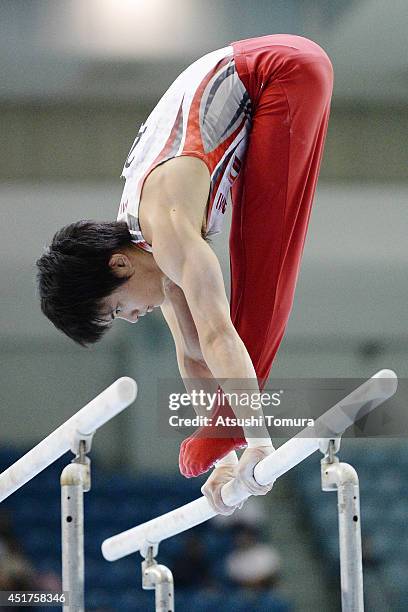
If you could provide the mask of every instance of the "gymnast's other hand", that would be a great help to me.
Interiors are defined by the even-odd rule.
[[[266,485],[261,485],[255,480],[254,471],[256,464],[274,452],[273,446],[261,446],[257,447],[247,447],[240,458],[237,468],[237,479],[248,491],[251,495],[265,495],[272,489],[273,483]]]
[[[215,468],[207,480],[201,488],[201,491],[208,501],[212,509],[216,511],[219,514],[230,515],[238,508],[242,508],[242,503],[235,506],[227,506],[223,501],[221,495],[221,490],[224,485],[234,479],[237,475],[238,464],[232,464],[230,465],[223,465]]]

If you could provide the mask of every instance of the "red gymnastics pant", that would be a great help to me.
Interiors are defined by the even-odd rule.
[[[247,348],[262,389],[267,378],[284,333],[292,307],[297,279],[323,152],[328,123],[333,82],[333,69],[327,54],[314,42],[295,35],[277,34],[239,41],[232,43],[237,71],[252,100],[252,124],[245,160],[238,177],[232,188],[232,221],[230,237],[231,297],[230,302],[231,320]],[[208,438],[204,429],[183,442],[180,453],[180,469],[186,476],[193,476],[208,470],[214,462],[244,442],[241,429],[239,439]],[[215,414],[221,409],[215,406]]]

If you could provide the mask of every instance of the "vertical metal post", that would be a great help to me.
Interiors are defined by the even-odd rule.
[[[146,590],[155,589],[155,608],[156,612],[174,612],[174,583],[172,573],[166,566],[158,564],[153,555],[153,547],[148,547],[146,559],[142,563],[142,588]]]
[[[362,555],[359,492],[358,476],[353,467],[344,463],[338,463],[341,470],[341,477],[338,487],[339,536],[341,572],[342,598],[343,610],[364,610],[363,591]]]
[[[362,565],[361,527],[359,490],[359,484],[357,472],[352,466],[346,463],[341,463],[336,455],[339,445],[339,440],[330,440],[325,455],[321,462],[322,489],[326,491],[337,490],[340,558],[342,612],[364,612],[363,574]]]
[[[84,525],[83,492],[90,490],[90,461],[86,454],[86,442],[82,439],[79,443],[79,452],[73,462],[65,467],[61,474],[61,522],[62,544],[62,575],[63,591],[68,592],[68,603],[62,607],[65,612],[84,612]]]

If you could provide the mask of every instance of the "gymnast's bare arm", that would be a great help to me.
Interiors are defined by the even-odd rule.
[[[172,199],[180,200],[180,192],[184,195],[181,199],[185,200],[188,194],[189,206],[182,211],[193,225],[201,232],[202,223],[208,197],[210,180],[209,172],[204,162],[198,158],[186,156],[174,158],[155,168],[145,181],[143,191],[142,205],[139,211],[141,222],[145,235],[151,244],[153,240],[153,227],[156,231],[154,217],[162,212],[163,208],[170,209]],[[174,340],[179,370],[183,380],[191,378],[208,378],[213,377],[203,356],[196,327],[183,290],[175,283],[171,279],[167,279],[165,286],[165,300],[161,306],[162,313],[170,329]],[[163,194],[167,195],[167,204],[164,199]],[[157,206],[160,201],[162,206]]]
[[[175,344],[177,356],[183,359],[183,361],[204,362],[197,331],[184,294],[181,288],[170,280],[166,283],[165,290],[166,299],[161,306],[161,310],[172,334]]]
[[[196,328],[183,292],[180,287],[169,281],[166,290],[166,298],[160,308],[172,334],[175,346],[179,371],[187,392],[192,393],[194,389],[202,389],[207,392],[216,393],[217,387],[202,354]],[[194,409],[197,415],[208,416],[206,409],[195,404]]]

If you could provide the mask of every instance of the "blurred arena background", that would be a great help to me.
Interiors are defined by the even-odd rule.
[[[85,351],[60,334],[41,314],[35,287],[35,262],[58,228],[81,218],[115,220],[123,184],[119,174],[139,126],[175,77],[196,58],[233,40],[272,33],[291,33],[309,37],[325,49],[334,65],[335,86],[326,146],[294,305],[287,332],[272,369],[271,377],[367,377],[383,367],[394,369],[400,377],[408,376],[407,278],[408,174],[408,63],[406,51],[407,11],[406,0],[344,0],[337,2],[326,0],[86,0],[1,0],[0,5],[0,106],[1,306],[0,310],[1,370],[1,470],[45,436],[119,376],[130,375],[139,382],[138,402],[94,436],[95,485],[86,501],[88,609],[110,610],[153,609],[153,594],[141,592],[137,557],[110,565],[98,551],[103,538],[196,497],[203,480],[185,481],[178,473],[178,440],[159,437],[156,404],[160,377],[178,377],[174,346],[160,313],[153,313],[134,327],[121,320],[101,344]],[[228,526],[222,521],[174,540],[158,557],[175,569],[177,609],[262,610],[334,611],[339,609],[335,498],[319,489],[319,460],[317,456],[277,484],[269,498],[256,503]],[[378,440],[364,443],[365,453],[359,453],[355,444],[345,442],[343,456],[360,469],[365,553],[367,610],[406,610],[408,543],[402,528],[408,519],[407,499],[408,455],[402,439],[391,443]],[[0,527],[0,588],[7,588],[17,580],[59,580],[58,468],[53,467],[3,504]],[[228,224],[213,245],[221,260],[228,287]],[[260,564],[250,577],[243,570],[256,563]],[[124,503],[111,503],[114,490]],[[238,595],[237,587],[245,588],[245,598]]]

